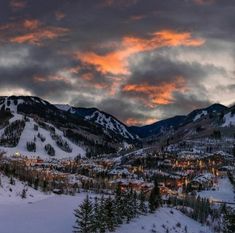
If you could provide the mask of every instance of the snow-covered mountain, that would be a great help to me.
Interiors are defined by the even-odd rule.
[[[128,139],[132,140],[136,139],[136,135],[130,132],[128,128],[125,124],[118,120],[113,116],[97,109],[95,108],[78,108],[67,105],[54,105],[61,110],[68,112],[75,115],[78,115],[84,118],[85,120],[93,122],[101,126],[106,130],[109,130],[113,132],[118,135],[120,135],[126,139]]]
[[[223,120],[223,125],[221,126],[225,127],[228,127],[235,126],[235,106],[232,106],[226,114],[224,115]]]
[[[45,158],[49,158],[54,155],[56,158],[82,156],[93,156],[117,152],[122,148],[132,146],[144,142],[148,142],[164,141],[172,143],[182,140],[193,139],[198,139],[218,135],[218,131],[222,135],[231,137],[235,132],[235,107],[228,108],[219,104],[215,104],[203,109],[197,109],[185,116],[178,116],[163,120],[150,125],[139,127],[129,127],[111,115],[94,108],[76,108],[69,105],[54,105],[37,97],[29,96],[11,96],[9,97],[0,97],[0,152],[3,151],[10,155],[18,152],[24,155],[33,156],[39,156]]]
[[[156,122],[150,125],[139,127],[134,126],[129,129],[138,135],[142,138],[150,137],[155,136],[168,136],[176,133],[180,131],[182,135],[190,133],[194,133],[196,129],[201,127],[213,129],[213,127],[221,127],[223,124],[223,115],[229,111],[229,108],[220,104],[215,104],[203,109],[197,109],[193,111],[187,115],[183,116],[177,116]],[[225,115],[224,121],[228,122],[224,124],[227,124],[234,120],[230,115]]]
[[[52,157],[61,158],[67,157],[85,156],[86,152],[90,155],[96,155],[104,153],[112,153],[119,149],[123,142],[123,138],[118,137],[106,131],[100,126],[84,119],[78,115],[76,115],[60,110],[48,102],[37,97],[25,96],[12,96],[8,97],[0,97],[0,151],[5,152],[8,156],[17,153],[29,156],[39,156],[43,158],[48,158]]]

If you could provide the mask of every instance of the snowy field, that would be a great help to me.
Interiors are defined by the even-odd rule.
[[[10,184],[10,178],[7,177],[1,174],[0,175],[1,184],[0,187],[0,205],[14,205],[18,204],[36,202],[40,200],[46,199],[46,198],[54,196],[53,194],[47,195],[30,187],[29,187],[22,182],[16,179],[13,179],[14,183],[15,184]],[[24,189],[26,198],[22,199],[22,193]]]
[[[155,214],[151,214],[147,216],[142,216],[134,220],[129,224],[124,225],[119,228],[115,233],[151,233],[149,232],[158,233],[186,233],[184,232],[193,233],[209,233],[211,232],[208,227],[202,226],[201,224],[186,216],[179,211],[175,209],[164,207],[157,210]]]
[[[224,177],[226,178],[220,178],[218,182],[218,184],[215,188],[215,190],[213,190],[203,191],[197,194],[201,197],[205,197],[210,199],[211,200],[218,201],[231,202],[235,202],[235,196],[233,191],[233,187],[231,183],[228,178],[229,177]]]
[[[72,227],[74,223],[75,219],[73,215],[73,211],[82,201],[86,195],[84,192],[75,196],[67,196],[63,195],[59,196],[53,196],[43,200],[30,204],[26,203],[13,205],[0,204],[0,232],[3,233],[72,233],[73,229]],[[142,216],[132,221],[129,225],[126,224],[117,229],[115,233],[146,233],[153,229],[155,229],[157,233],[165,233],[168,227],[169,233],[183,233],[187,227],[187,233],[210,233],[210,230],[199,223],[187,217],[177,210],[168,208],[160,208],[155,214],[151,214],[147,216]]]
[[[47,195],[37,190],[32,189],[17,179],[14,179],[14,184],[10,184],[10,179],[0,173],[1,180],[0,193],[0,233],[72,233],[75,220],[73,213],[74,209],[78,207],[87,195],[86,193],[80,193],[75,196],[57,195],[53,194]],[[115,233],[148,233],[150,232],[163,233],[167,232],[172,233],[210,233],[210,230],[206,227],[184,215],[179,211],[175,209],[165,207],[157,210],[156,214],[149,214],[146,216],[141,216],[135,219],[129,224],[124,224],[117,229]],[[219,184],[220,190],[218,190],[221,196],[226,195],[227,188],[229,187],[231,192],[231,187],[229,186],[228,179],[222,179]],[[27,189],[26,198],[22,199],[22,189]],[[90,198],[94,198],[95,194],[89,194]]]
[[[3,233],[72,233],[74,221],[73,211],[82,201],[85,197],[86,194],[81,194],[77,196],[55,196],[30,204],[4,205],[0,204],[0,232]]]

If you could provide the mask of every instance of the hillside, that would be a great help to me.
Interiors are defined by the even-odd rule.
[[[138,218],[134,220],[130,224],[121,226],[115,233],[126,233],[133,232],[132,228],[133,229],[135,229],[135,233],[147,233],[151,232],[160,233],[186,233],[184,232],[191,233],[209,233],[211,232],[209,228],[201,225],[201,224],[186,216],[176,209],[166,208],[162,208],[158,209],[156,213],[146,216],[141,216]]]
[[[98,109],[94,108],[79,108],[73,107],[69,105],[55,105],[58,109],[62,110],[83,118],[84,120],[89,121],[101,126],[104,130],[112,131],[114,133],[126,139],[127,140],[134,140],[138,137],[133,133],[131,133],[131,132],[126,125],[113,116]]]
[[[104,130],[101,126],[85,120],[82,117],[60,110],[48,102],[36,97],[13,96],[9,97],[0,97],[0,117],[1,121],[0,126],[0,150],[10,155],[18,152],[24,155],[33,156],[39,156],[45,158],[56,156],[56,158],[81,156],[90,155],[94,155],[114,152],[120,148],[123,144],[124,138],[109,131]]]

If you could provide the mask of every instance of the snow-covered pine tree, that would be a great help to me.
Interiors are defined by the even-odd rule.
[[[226,206],[224,206],[223,223],[224,227],[223,225],[223,232],[226,233],[234,233],[235,231],[235,212],[234,210],[229,208]]]
[[[93,232],[96,233],[105,233],[106,227],[105,221],[104,204],[104,197],[102,196],[100,201],[99,203],[98,198],[95,198],[94,208],[93,225]]]
[[[77,233],[93,233],[93,211],[93,207],[92,203],[89,199],[89,198],[88,194],[85,199],[81,205],[80,204],[79,208],[74,210],[74,214],[76,218],[75,222],[74,231],[72,232]]]
[[[115,199],[115,206],[116,218],[117,224],[121,224],[123,223],[123,219],[124,215],[123,212],[123,208],[124,204],[123,203],[123,199],[120,185],[118,185],[115,192],[115,196],[114,201]]]
[[[147,213],[147,207],[145,202],[146,200],[145,199],[145,195],[143,191],[141,190],[140,194],[139,195],[139,201],[140,199],[138,208],[140,213],[145,214]]]
[[[124,201],[126,210],[125,212],[126,218],[127,223],[129,223],[131,219],[135,217],[133,202],[133,192],[134,191],[130,190],[126,193]]]
[[[117,226],[115,214],[115,211],[112,198],[110,197],[108,197],[105,201],[105,218],[107,229],[112,232],[113,231],[114,231],[116,226]]]

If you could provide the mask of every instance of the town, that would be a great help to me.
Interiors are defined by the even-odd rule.
[[[215,189],[219,180],[228,177],[234,184],[235,178],[235,157],[218,154],[193,155],[187,154],[176,154],[161,152],[138,152],[133,156],[114,158],[112,156],[97,158],[81,158],[77,157],[74,159],[56,159],[52,158],[44,160],[39,157],[28,157],[16,152],[13,156],[5,156],[2,152],[1,157],[0,168],[2,172],[8,176],[12,176],[24,181],[28,182],[28,185],[38,189],[40,186],[43,191],[48,193],[65,194],[73,195],[81,190],[93,191],[97,193],[112,194],[119,185],[122,190],[132,189],[137,192],[144,192],[148,197],[153,187],[153,182],[156,177],[158,182],[161,194],[166,201],[170,196],[181,196],[187,193],[195,194],[203,190]]]

